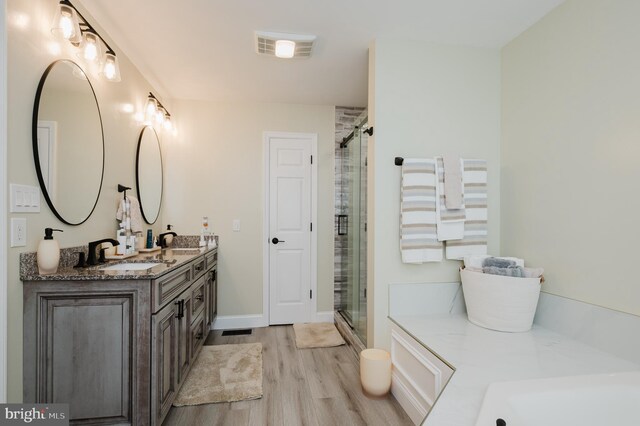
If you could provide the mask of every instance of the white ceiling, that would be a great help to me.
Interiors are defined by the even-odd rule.
[[[228,0],[82,0],[83,5],[148,79],[169,97],[180,99],[269,102],[365,106],[367,95],[367,50],[371,41],[380,37],[486,47],[502,47],[564,0]],[[254,51],[254,30],[307,34],[318,36],[312,58],[290,61],[256,55]]]

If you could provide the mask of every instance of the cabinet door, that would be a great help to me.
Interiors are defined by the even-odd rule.
[[[195,319],[192,325],[191,330],[191,352],[192,362],[194,362],[198,354],[200,349],[203,345],[206,337],[206,327],[204,317],[204,311]]]
[[[178,330],[177,345],[178,375],[178,389],[185,379],[191,365],[191,322],[192,302],[191,291],[187,290],[178,297],[177,302],[182,303],[179,314],[177,319],[178,323],[177,328]]]
[[[214,322],[217,312],[217,269],[210,270],[210,280],[208,300],[208,318],[210,325]]]
[[[153,326],[152,381],[152,418],[155,419],[155,424],[160,425],[170,409],[177,390],[177,360],[178,338],[178,304],[170,304],[152,317]]]

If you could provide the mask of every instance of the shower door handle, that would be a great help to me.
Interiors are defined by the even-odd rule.
[[[277,244],[281,242],[285,242],[284,240],[280,240],[277,238],[273,238],[272,241],[273,244]]]
[[[347,235],[348,231],[348,216],[346,215],[338,215],[338,235],[341,236]]]

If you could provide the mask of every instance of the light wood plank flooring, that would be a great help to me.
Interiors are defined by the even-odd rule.
[[[412,425],[411,421],[392,395],[382,399],[370,399],[363,394],[359,380],[359,366],[347,346],[333,348],[297,349],[295,345],[295,336],[292,326],[273,326],[254,329],[252,335],[221,337],[221,331],[211,331],[205,344],[227,344],[259,342],[263,344],[263,398],[255,400],[172,408],[162,426],[207,425],[241,426],[246,425],[311,425],[315,426],[336,425]]]

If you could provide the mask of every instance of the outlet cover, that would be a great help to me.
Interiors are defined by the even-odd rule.
[[[233,221],[233,232],[240,232],[240,220],[238,219],[234,220]]]
[[[11,247],[22,247],[26,246],[27,236],[27,222],[26,218],[11,218]]]

